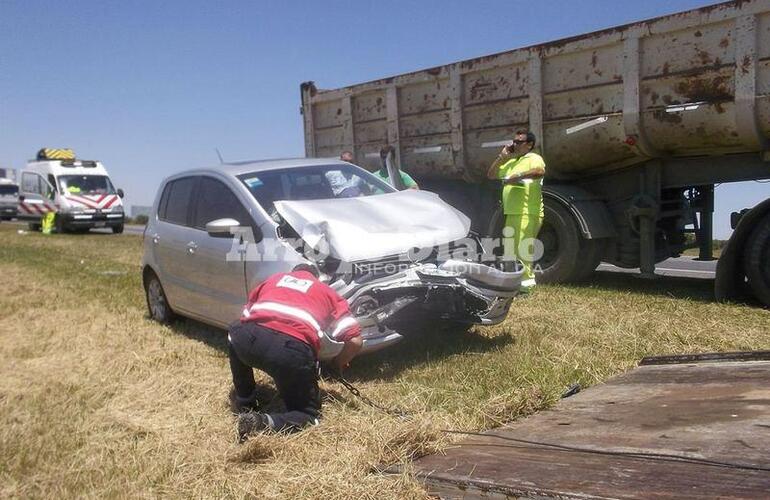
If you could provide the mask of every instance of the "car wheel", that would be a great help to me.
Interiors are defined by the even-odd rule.
[[[150,272],[145,283],[146,299],[150,318],[162,324],[169,324],[174,320],[175,315],[171,308],[159,279],[154,273]]]
[[[124,229],[124,225],[122,224],[116,226],[112,226],[112,232],[115,234],[119,234],[123,233]]]

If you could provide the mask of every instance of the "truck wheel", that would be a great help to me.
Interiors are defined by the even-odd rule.
[[[606,239],[587,239],[581,238],[579,261],[573,279],[575,281],[580,281],[588,279],[593,273],[599,265],[604,254],[606,243]]]
[[[169,304],[162,286],[158,278],[154,273],[150,271],[145,281],[146,301],[150,318],[162,324],[169,324],[174,320],[175,315]]]
[[[112,226],[112,232],[115,234],[119,234],[123,233],[124,229],[124,225],[122,224],[116,226]]]
[[[576,224],[570,213],[557,202],[550,203],[546,200],[544,207],[545,217],[538,238],[542,241],[544,248],[544,254],[537,264],[543,272],[537,278],[538,282],[547,283],[565,282],[575,279],[579,270],[580,248],[580,242],[581,238]]]
[[[770,306],[770,213],[761,218],[753,229],[748,239],[743,255],[744,270],[751,288],[755,296],[766,306]]]

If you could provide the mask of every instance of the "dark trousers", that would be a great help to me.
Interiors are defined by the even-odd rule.
[[[252,368],[257,368],[265,372],[273,378],[286,407],[286,413],[269,413],[275,430],[297,430],[309,424],[316,423],[320,413],[320,398],[316,357],[312,348],[307,344],[290,336],[261,326],[253,322],[238,323],[229,326],[229,358],[236,395],[239,401],[246,401],[253,396],[256,387]]]

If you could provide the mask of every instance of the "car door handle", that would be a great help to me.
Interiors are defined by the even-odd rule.
[[[160,240],[159,235],[156,233],[154,233],[151,238],[153,243],[154,244],[158,244]]]
[[[192,241],[187,244],[187,249],[189,254],[194,254],[196,249],[198,248],[198,246],[194,241],[193,243]]]

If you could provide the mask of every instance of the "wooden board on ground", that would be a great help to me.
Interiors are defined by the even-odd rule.
[[[553,409],[490,431],[470,436],[443,455],[426,456],[415,462],[414,469],[429,491],[444,498],[716,498],[768,498],[770,489],[770,361],[736,361],[705,356],[685,358],[688,364],[670,364],[672,359],[647,360],[644,365],[558,403]]]

